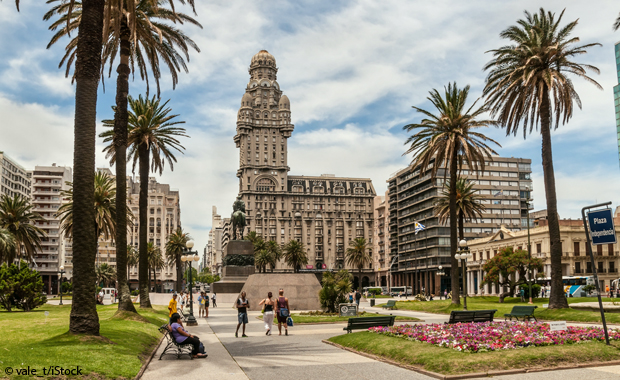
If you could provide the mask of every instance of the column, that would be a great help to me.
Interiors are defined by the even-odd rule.
[[[478,270],[477,272],[478,280],[478,288],[477,290],[478,294],[481,294],[480,289],[480,285],[482,281],[482,270]]]

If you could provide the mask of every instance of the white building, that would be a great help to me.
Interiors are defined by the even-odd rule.
[[[30,198],[31,194],[31,173],[24,168],[14,160],[8,156],[4,152],[0,151],[0,195],[5,194],[11,197],[17,194]]]

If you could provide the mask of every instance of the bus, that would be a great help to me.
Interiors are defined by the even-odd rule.
[[[411,296],[413,292],[412,291],[412,287],[408,286],[394,286],[390,288],[390,295],[395,296],[402,294],[407,296]]]
[[[562,282],[564,286],[564,291],[567,295],[576,297],[586,296],[586,292],[582,289],[587,285],[595,285],[594,276],[562,276]],[[544,278],[537,278],[536,283],[542,286],[547,286],[551,283],[551,278],[548,277]]]

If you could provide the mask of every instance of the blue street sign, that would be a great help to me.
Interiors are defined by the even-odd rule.
[[[612,209],[604,209],[602,210],[592,211],[588,213],[589,228],[592,239],[592,244],[594,245],[609,244],[616,243],[616,235],[613,222]]]

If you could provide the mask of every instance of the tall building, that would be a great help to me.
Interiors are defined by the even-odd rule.
[[[217,207],[212,205],[212,218],[211,229],[209,232],[209,236],[207,245],[205,249],[206,253],[206,266],[210,268],[212,274],[221,274],[222,262],[222,256],[224,247],[228,242],[228,238],[224,239],[224,229],[227,219],[223,219],[217,212]],[[230,225],[229,220],[227,225]]]
[[[387,286],[389,271],[389,230],[388,195],[387,190],[385,195],[379,195],[374,198],[374,217],[373,242],[373,267],[375,271],[375,279],[371,286]]]
[[[59,267],[64,266],[66,272],[64,276],[68,279],[72,278],[72,245],[70,239],[66,239],[60,227],[60,219],[56,214],[61,205],[65,202],[60,192],[70,189],[66,182],[72,182],[72,169],[69,167],[57,166],[53,164],[49,166],[35,166],[32,176],[32,198],[33,210],[41,215],[43,219],[35,224],[46,232],[47,236],[41,239],[42,250],[34,255],[35,268],[40,272],[47,294],[57,294],[58,288]]]
[[[620,159],[620,42],[615,44],[615,55],[616,65],[618,80],[618,85],[614,86],[614,96],[615,114],[617,133],[617,139],[619,154]]]
[[[264,49],[252,57],[249,70],[250,79],[242,98],[237,120],[237,131],[234,140],[239,151],[239,194],[245,202],[247,212],[248,230],[254,230],[265,239],[284,244],[293,239],[300,241],[306,247],[309,260],[308,269],[335,269],[345,267],[344,253],[350,240],[356,237],[372,238],[374,189],[370,179],[338,178],[333,175],[309,176],[289,176],[287,143],[294,129],[291,119],[290,100],[282,92],[277,81],[277,68],[275,58]],[[370,265],[361,282],[369,283],[373,273]],[[277,269],[288,269],[284,263],[279,263]]]
[[[29,199],[31,196],[31,177],[32,173],[28,171],[5,153],[0,150],[0,195],[4,194],[11,197],[15,195],[21,195]]]
[[[444,273],[449,273],[451,265],[450,250],[450,231],[448,222],[441,224],[435,214],[434,205],[440,197],[444,183],[444,169],[438,167],[436,177],[431,177],[431,170],[420,172],[419,168],[410,166],[394,174],[388,181],[388,199],[390,244],[391,286],[411,286],[416,293],[429,289],[436,294],[450,288],[450,276],[437,277],[438,266],[443,266]],[[485,164],[485,170],[478,178],[465,166],[460,175],[472,181],[482,204],[486,207],[486,211],[479,220],[465,220],[464,231],[466,240],[487,236],[500,230],[501,226],[511,231],[519,231],[527,226],[527,206],[526,201],[532,190],[530,159],[495,157]],[[426,228],[416,233],[415,222],[421,223]]]

